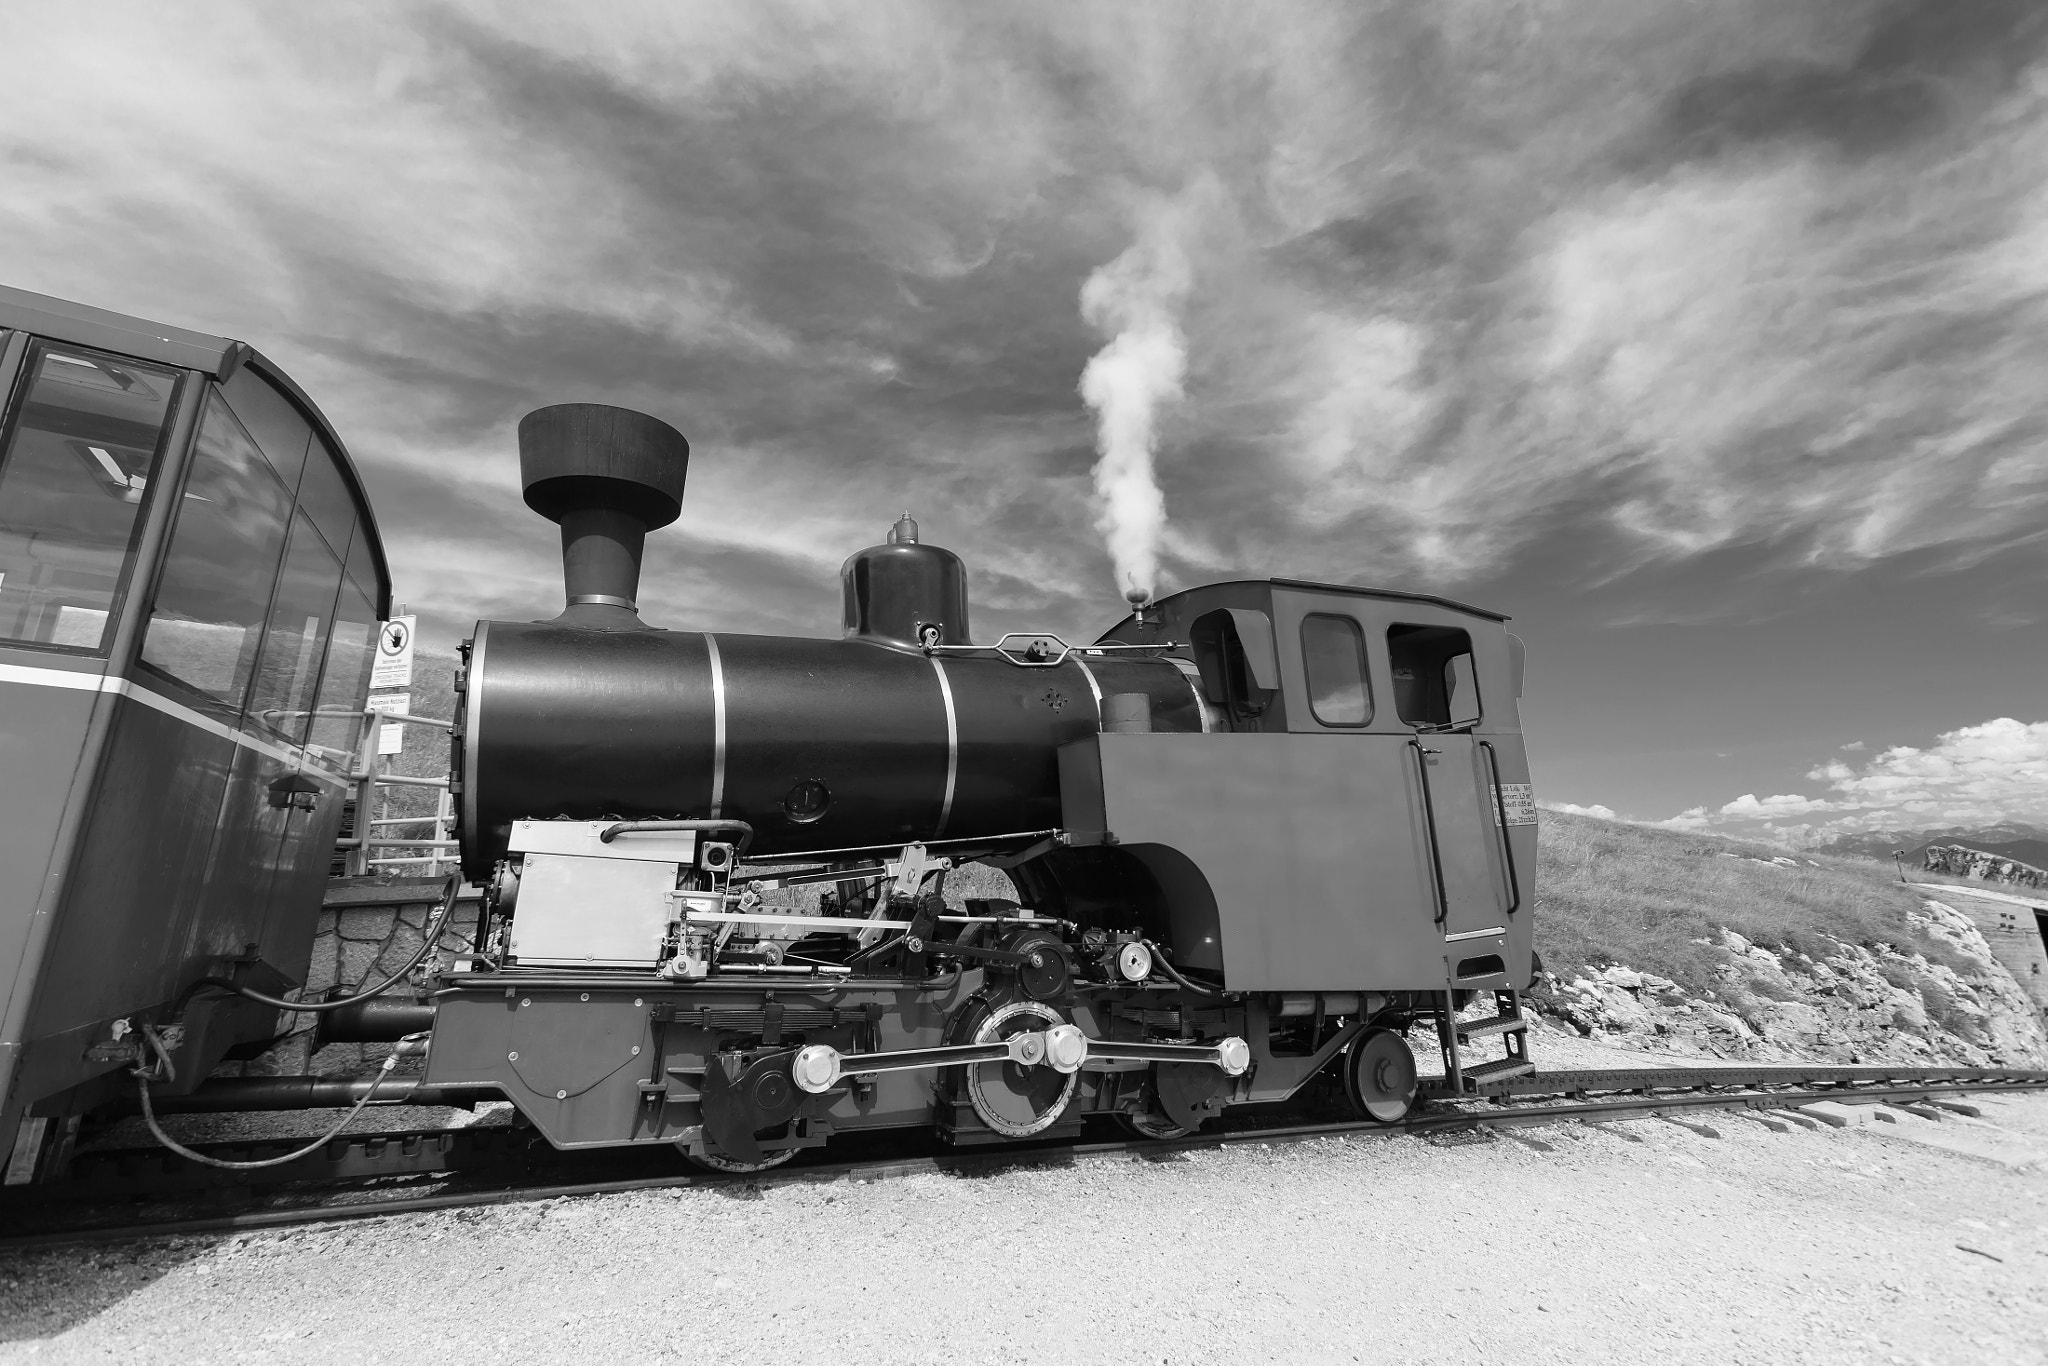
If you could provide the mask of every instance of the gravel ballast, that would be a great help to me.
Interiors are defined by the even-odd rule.
[[[1512,1135],[1244,1144],[1157,1160],[1093,1158],[1065,1168],[1016,1168],[978,1177],[923,1175],[868,1184],[735,1184],[403,1217],[234,1237],[151,1240],[0,1255],[0,1361],[178,1363],[250,1361],[366,1365],[467,1358],[494,1362],[2022,1362],[2042,1359],[2048,1341],[2048,1095],[1986,1101],[1984,1121],[1913,1119],[1782,1133],[1733,1114],[1692,1115],[1720,1137],[1656,1119],[1518,1130]],[[1950,1146],[1928,1146],[1910,1120]]]

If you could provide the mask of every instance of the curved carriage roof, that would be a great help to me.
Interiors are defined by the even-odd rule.
[[[376,573],[379,615],[389,615],[391,588],[389,569],[372,505],[347,447],[314,402],[282,369],[249,344],[0,285],[0,330],[14,329],[64,342],[201,372],[222,381],[246,364],[287,394],[334,453],[370,536]]]

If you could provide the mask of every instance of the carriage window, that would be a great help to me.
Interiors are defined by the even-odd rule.
[[[1348,617],[1314,613],[1303,619],[1302,641],[1310,708],[1317,721],[1329,726],[1363,726],[1370,718],[1371,710],[1365,663],[1363,634],[1357,623]]]
[[[28,355],[24,398],[0,447],[0,638],[87,650],[104,650],[115,599],[131,560],[143,506],[179,377],[171,370],[77,349],[37,346]]]
[[[296,741],[306,734],[321,666],[325,656],[343,566],[303,511],[294,517],[290,544],[262,648],[250,710],[263,723]]]
[[[1388,643],[1397,711],[1402,721],[1413,726],[1458,727],[1475,724],[1482,714],[1469,633],[1454,627],[1397,624],[1389,628]]]
[[[341,473],[339,460],[324,443],[316,439],[310,448],[297,499],[300,511],[311,517],[329,543],[340,550],[348,545],[356,519],[355,502]]]
[[[248,366],[242,366],[221,387],[220,392],[253,440],[262,449],[287,488],[298,488],[312,435],[311,425],[279,390]]]
[[[261,629],[271,602],[292,501],[267,459],[216,394],[209,399],[143,649],[144,662],[231,706],[240,706],[253,670]]]
[[[352,576],[343,576],[325,670],[322,676],[309,743],[316,756],[339,764],[346,763],[358,738],[360,721],[354,713],[364,705],[379,624],[372,596],[359,587]]]

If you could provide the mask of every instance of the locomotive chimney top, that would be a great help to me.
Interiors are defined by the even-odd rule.
[[[688,441],[670,425],[645,414],[600,404],[561,404],[534,410],[521,419],[518,431],[524,499],[530,508],[561,525],[567,605],[558,623],[609,629],[642,628],[637,612],[637,591],[645,533],[673,522],[680,514],[689,456]]]

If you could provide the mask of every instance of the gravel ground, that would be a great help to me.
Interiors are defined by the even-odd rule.
[[[1193,1363],[1255,1360],[1449,1362],[2048,1362],[2048,1095],[1990,1102],[1987,1118],[1778,1133],[1737,1115],[1703,1116],[1718,1138],[1660,1120],[1522,1130],[1519,1137],[1403,1138],[1239,1146],[1166,1160],[1105,1159],[983,1176],[637,1193],[242,1236],[0,1254],[0,1362],[414,1362],[452,1354],[501,1362],[1075,1361]]]

